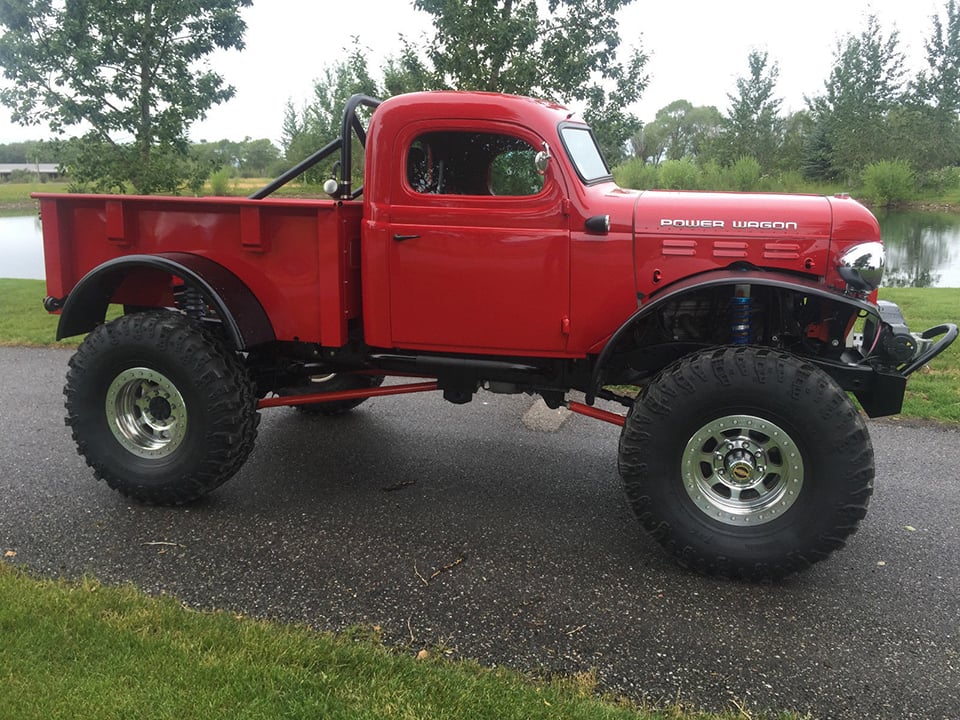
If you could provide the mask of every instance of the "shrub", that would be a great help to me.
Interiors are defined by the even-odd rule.
[[[230,186],[231,172],[229,168],[222,167],[210,175],[209,180],[212,195],[219,196],[225,196],[230,194]]]
[[[699,167],[699,180],[698,187],[703,190],[710,191],[725,191],[730,189],[726,184],[724,176],[724,169],[714,160],[709,160]]]
[[[635,156],[613,170],[614,177],[618,185],[622,187],[640,190],[657,187],[659,179],[659,170],[657,166],[645,163]]]
[[[678,160],[670,160],[663,162],[659,169],[659,187],[663,189],[680,190],[689,190],[698,189],[700,182],[700,172],[696,165],[688,158]]]
[[[777,187],[779,191],[792,193],[799,192],[811,192],[810,184],[805,181],[801,172],[796,170],[786,170],[779,174]]]
[[[863,172],[863,198],[872,204],[887,207],[893,206],[910,200],[916,194],[917,180],[908,162],[897,160],[893,161],[883,160],[868,165]]]
[[[726,174],[728,178],[728,186],[733,189],[740,191],[755,191],[760,189],[761,168],[757,159],[751,156],[741,156],[727,169]]]
[[[9,183],[18,183],[18,184],[35,182],[39,180],[38,174],[32,171],[23,169],[16,169],[11,171],[9,178]]]
[[[940,193],[952,191],[960,188],[960,167],[945,167],[935,170],[930,170],[920,175],[917,180],[918,188],[921,190],[934,193]]]

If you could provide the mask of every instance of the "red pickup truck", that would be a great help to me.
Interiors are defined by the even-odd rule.
[[[954,323],[911,333],[896,305],[875,300],[885,261],[877,221],[850,197],[636,191],[616,186],[589,127],[565,107],[528,98],[479,93],[430,92],[378,100],[356,95],[345,110],[342,135],[248,199],[37,194],[43,221],[48,311],[60,313],[57,339],[89,332],[70,362],[65,388],[67,419],[78,447],[97,477],[124,494],[149,503],[181,504],[210,492],[237,472],[254,446],[260,409],[287,404],[325,415],[347,411],[372,396],[436,390],[453,403],[468,403],[478,391],[537,394],[547,403],[621,426],[618,468],[639,521],[684,565],[706,573],[768,580],[804,567],[842,546],[865,513],[874,477],[873,451],[864,420],[850,393],[870,417],[898,413],[907,379],[958,336]],[[324,199],[270,198],[283,183],[327,158],[336,159]],[[355,157],[363,148],[363,187],[353,188]],[[108,305],[121,305],[124,314],[106,323]]]

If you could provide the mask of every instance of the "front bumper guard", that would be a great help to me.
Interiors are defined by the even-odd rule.
[[[925,365],[931,360],[945,350],[958,337],[958,325],[951,323],[944,323],[928,329],[922,333],[913,334],[918,341],[919,351],[917,356],[905,367],[900,371],[904,376],[908,376]],[[937,337],[941,338],[934,342]]]
[[[877,316],[868,320],[861,343],[843,358],[847,362],[815,361],[817,365],[827,372],[845,389],[854,393],[866,413],[871,417],[877,417],[896,414],[901,411],[907,378],[949,347],[958,337],[958,326],[953,323],[943,323],[918,334],[909,330],[898,306],[892,302],[878,301]]]

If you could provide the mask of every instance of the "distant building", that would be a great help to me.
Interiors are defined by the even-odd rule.
[[[41,180],[45,180],[56,179],[60,177],[59,169],[57,163],[0,163],[0,181],[8,181],[14,172],[24,172],[35,176],[39,176]]]

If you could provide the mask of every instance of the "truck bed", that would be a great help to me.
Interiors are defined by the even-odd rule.
[[[360,315],[360,224],[363,204],[328,200],[162,197],[36,193],[43,222],[43,238],[47,289],[50,296],[63,299],[87,273],[108,261],[139,254],[185,253],[205,257],[225,267],[242,281],[259,300],[272,323],[276,339],[315,342],[334,347],[346,344],[347,321]],[[135,305],[155,305],[160,293],[169,292],[170,279],[145,270],[132,273],[113,297],[113,302]]]

